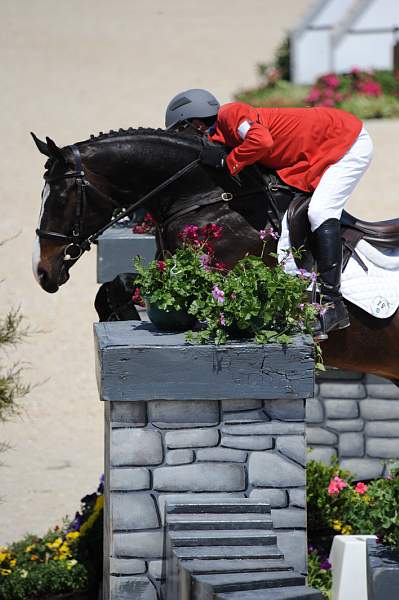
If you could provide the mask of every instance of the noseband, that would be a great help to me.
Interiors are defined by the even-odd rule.
[[[200,162],[199,157],[181,169],[172,176],[153,189],[127,208],[118,216],[113,219],[89,236],[82,235],[83,225],[87,202],[87,189],[90,189],[98,195],[106,199],[116,207],[120,208],[111,197],[105,194],[93,185],[87,178],[83,167],[79,148],[75,144],[68,146],[72,151],[75,159],[75,170],[56,177],[49,178],[45,181],[49,183],[70,178],[74,178],[77,189],[77,201],[73,227],[71,235],[66,235],[58,232],[48,231],[37,228],[36,233],[40,239],[46,239],[64,242],[69,242],[64,251],[64,261],[75,261],[86,251],[90,250],[91,244],[95,242],[101,234],[116,223],[130,214],[144,203],[162,190],[187,173],[195,168]]]

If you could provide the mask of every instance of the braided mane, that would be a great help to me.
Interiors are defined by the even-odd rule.
[[[177,131],[172,131],[159,128],[146,128],[142,127],[136,128],[129,127],[128,129],[111,130],[106,133],[100,131],[97,135],[91,134],[89,139],[81,143],[93,141],[99,141],[111,138],[119,137],[140,136],[146,136],[155,135],[161,137],[177,138],[182,140],[191,141],[195,141],[200,139],[198,135],[191,130]]]

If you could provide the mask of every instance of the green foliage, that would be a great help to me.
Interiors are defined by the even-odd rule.
[[[321,558],[317,550],[313,549],[308,552],[308,575],[307,584],[311,587],[318,589],[324,596],[327,600],[331,600],[332,574],[331,569],[329,568],[326,560]]]
[[[274,58],[274,64],[276,68],[280,71],[282,79],[289,81],[290,79],[290,57],[291,51],[290,36],[286,35],[282,42],[278,47],[275,53]]]
[[[339,469],[335,461],[329,466],[310,460],[307,465],[308,523],[310,537],[316,531],[326,531],[344,534],[376,534],[384,544],[399,549],[399,469],[394,469],[389,477],[373,480],[367,485],[361,483],[353,484],[353,476],[347,472]]]
[[[398,96],[399,92],[399,81],[398,77],[396,73],[390,70],[373,70],[373,76],[374,80],[379,83],[381,87],[382,93],[387,95]]]
[[[254,106],[265,107],[304,107],[306,98],[309,92],[309,86],[297,85],[284,80],[279,80],[272,86],[267,85],[239,92],[234,96],[237,101],[249,103]]]
[[[102,482],[96,493],[85,496],[82,501],[81,513],[77,513],[71,524],[66,519],[63,528],[57,526],[42,537],[29,535],[7,547],[0,547],[0,600],[28,600],[45,595],[80,591],[85,592],[87,598],[97,600],[99,584],[102,576],[102,539],[103,507]]]
[[[384,95],[377,97],[370,97],[363,95],[354,95],[340,102],[340,108],[357,116],[362,120],[376,118],[399,118],[399,103],[398,99],[392,96]]]
[[[30,386],[22,382],[22,368],[20,364],[16,363],[7,368],[0,364],[0,422],[18,412],[18,406],[17,401],[24,396],[30,391]],[[25,338],[28,332],[22,325],[23,318],[18,309],[16,310],[11,310],[5,317],[0,319],[0,347],[12,346],[18,343]]]
[[[136,260],[135,265],[139,275],[137,280],[141,293],[161,310],[185,310],[196,318],[201,327],[199,331],[188,332],[187,339],[201,343],[212,342],[219,344],[238,337],[253,339],[259,343],[277,342],[289,343],[292,335],[301,332],[311,332],[311,324],[316,318],[316,307],[308,302],[306,292],[309,283],[308,274],[298,277],[287,276],[282,265],[271,267],[265,265],[262,257],[248,256],[241,260],[229,271],[214,259],[214,252],[210,242],[211,236],[204,237],[200,231],[216,231],[216,240],[221,234],[221,229],[213,223],[200,228],[189,225],[182,231],[183,247],[163,261],[152,261],[148,267],[143,267],[140,259]],[[262,239],[269,233],[262,230]],[[269,231],[270,236],[276,235],[274,231]]]

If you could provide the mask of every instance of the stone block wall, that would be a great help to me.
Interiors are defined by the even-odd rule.
[[[136,598],[142,600],[155,600],[160,581],[162,566],[164,509],[166,500],[214,499],[219,497],[245,497],[270,503],[272,510],[272,517],[279,546],[289,562],[300,571],[305,571],[306,525],[305,500],[305,471],[306,451],[304,437],[304,400],[263,400],[181,401],[105,402],[106,418],[106,454],[108,461],[106,488],[106,504],[111,512],[107,515],[106,556],[110,556],[109,567],[110,583],[109,598]]]
[[[308,457],[329,463],[331,457],[338,457],[341,467],[352,471],[358,479],[370,479],[378,477],[386,473],[386,464],[393,459],[399,461],[399,388],[388,380],[371,375],[339,370],[330,370],[318,376],[314,398],[308,399],[306,406],[306,434],[308,447],[312,449]]]

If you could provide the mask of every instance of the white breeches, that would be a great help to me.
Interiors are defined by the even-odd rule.
[[[315,190],[309,203],[308,216],[312,232],[316,229],[326,220],[331,218],[340,219],[342,211],[348,199],[361,177],[368,167],[371,161],[373,148],[372,140],[364,126],[359,135],[354,143],[341,159],[327,169],[322,176],[318,185]]]

